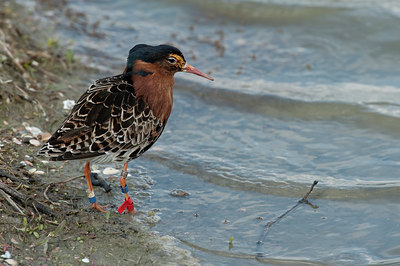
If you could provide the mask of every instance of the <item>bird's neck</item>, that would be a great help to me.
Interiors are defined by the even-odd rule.
[[[173,89],[174,81],[173,74],[167,72],[159,66],[155,64],[138,61],[134,65],[131,78],[133,86],[135,89],[136,98],[142,98],[150,107],[154,115],[164,123],[166,123],[172,110],[173,98]]]

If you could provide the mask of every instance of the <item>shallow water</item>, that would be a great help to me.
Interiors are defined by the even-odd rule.
[[[316,209],[304,204],[272,227],[262,247],[263,262],[271,264],[281,263],[374,264],[400,263],[400,184],[399,176],[400,102],[400,3],[392,1],[357,1],[269,0],[247,1],[242,0],[172,1],[84,1],[68,1],[66,10],[84,12],[89,20],[72,19],[68,11],[58,18],[57,33],[65,40],[74,39],[73,46],[84,62],[90,62],[104,72],[117,74],[123,69],[127,51],[136,43],[172,43],[183,51],[188,62],[217,79],[213,83],[195,76],[178,73],[174,96],[174,109],[163,135],[157,143],[145,156],[130,163],[131,175],[151,177],[155,182],[149,190],[139,192],[136,201],[143,211],[155,209],[162,220],[152,229],[182,239],[182,246],[192,251],[206,263],[239,265],[255,263],[256,243],[267,222],[274,219],[297,202],[306,192],[314,180],[320,181],[309,199]],[[175,198],[168,194],[177,187],[191,193],[188,198]],[[57,15],[57,11],[47,10],[45,16],[52,19]],[[233,247],[229,248],[228,239],[234,236]]]

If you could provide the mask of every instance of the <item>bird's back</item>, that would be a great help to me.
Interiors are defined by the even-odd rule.
[[[98,162],[122,161],[126,162],[139,156],[154,144],[163,131],[165,124],[154,115],[148,103],[141,97],[136,96],[135,88],[129,78],[122,74],[117,76],[97,80],[80,98],[60,127],[40,150],[38,155],[45,155],[56,161],[64,160],[83,159]]]

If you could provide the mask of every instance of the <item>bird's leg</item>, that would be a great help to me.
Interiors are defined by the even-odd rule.
[[[128,173],[127,171],[128,163],[125,163],[123,167],[123,169],[121,173],[120,184],[121,190],[123,194],[124,192],[125,198],[125,199],[122,205],[118,208],[118,212],[120,213],[124,212],[125,209],[127,209],[127,213],[134,214],[136,213],[132,199],[129,197],[128,192],[129,190],[127,185],[126,184],[126,178]]]
[[[84,173],[86,181],[88,186],[87,195],[89,199],[90,203],[92,203],[91,207],[90,207],[102,212],[106,212],[103,208],[106,206],[101,206],[97,204],[91,180],[91,176],[90,163],[88,162],[86,162],[84,169]]]

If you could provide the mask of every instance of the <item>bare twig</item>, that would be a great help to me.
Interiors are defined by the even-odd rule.
[[[8,194],[1,189],[0,190],[0,195],[15,209],[20,213],[23,215],[25,215],[21,209],[19,207],[11,198]]]
[[[13,182],[26,184],[26,181],[23,179],[7,172],[2,169],[0,169],[0,177],[4,177],[8,178],[13,181]]]
[[[33,98],[29,96],[29,94],[25,91],[27,90],[25,90],[16,84],[14,84],[17,89],[22,93],[21,97],[25,100],[29,102],[33,102],[34,100]]]
[[[27,196],[12,188],[7,186],[6,184],[0,182],[0,189],[4,190],[4,191],[18,201],[22,203],[26,204],[31,207],[37,208],[37,210],[43,213],[51,216],[55,216],[55,214],[49,208],[33,199],[28,196]]]
[[[42,111],[42,116],[46,119],[44,120],[48,121],[48,117],[44,108],[40,101],[35,98],[33,99],[36,104],[36,107]]]
[[[62,204],[55,202],[54,202],[48,198],[50,197],[47,196],[47,192],[51,185],[53,185],[53,183],[49,184],[46,188],[44,192],[44,196],[48,202],[49,201],[51,204],[59,206]]]
[[[32,102],[36,104],[35,106],[42,111],[42,114],[45,119],[48,120],[46,112],[43,106],[40,102],[40,101],[35,98],[31,97],[26,90],[22,88],[16,84],[14,84],[17,89],[23,94],[21,95],[20,95],[23,99],[29,102]]]
[[[55,238],[59,236],[60,233],[64,228],[66,224],[66,220],[63,220],[57,227],[55,230],[55,231],[49,233],[44,240],[38,243],[38,245],[44,245],[44,254],[48,253],[47,252],[48,246],[48,241],[49,241],[51,237]]]
[[[300,200],[293,206],[275,219],[271,221],[268,222],[265,226],[265,228],[258,241],[257,242],[257,253],[256,258],[261,258],[263,255],[261,251],[261,247],[266,236],[272,226],[273,225],[278,222],[286,216],[295,209],[301,204],[304,203],[308,203],[308,197],[312,191],[314,187],[319,183],[315,180],[312,185],[310,189],[301,200]]]
[[[59,81],[63,79],[59,76],[57,76],[57,75],[50,72],[42,68],[39,68],[37,69],[46,75],[50,78],[54,79],[52,80],[56,80]]]
[[[40,213],[37,208],[35,204],[32,204],[32,205],[36,212],[39,217]],[[28,197],[28,199],[29,199],[29,198]]]
[[[319,183],[317,182],[319,181],[315,180],[312,185],[310,189],[302,199],[302,200],[299,201],[299,203],[305,203],[307,201],[308,197],[313,190],[313,188]]]
[[[13,55],[8,48],[6,43],[1,40],[0,41],[0,45],[3,46],[4,51],[5,51],[17,68],[21,70],[23,72],[25,72],[25,70],[15,57]]]
[[[26,50],[26,53],[32,56],[36,57],[40,57],[48,59],[51,59],[52,57],[51,55],[46,52],[41,52],[28,50],[27,52]]]
[[[61,184],[73,181],[73,180],[84,177],[83,175],[79,176],[78,176],[67,179],[63,181],[51,183],[47,186],[44,192],[44,196],[50,203],[54,205],[58,205],[58,206],[62,204],[51,201],[47,195],[47,192],[51,186],[59,184]]]

